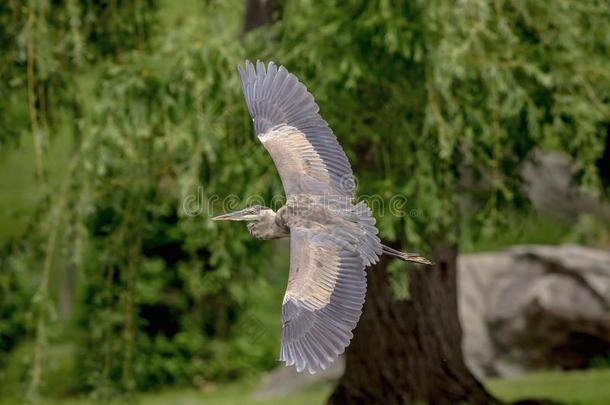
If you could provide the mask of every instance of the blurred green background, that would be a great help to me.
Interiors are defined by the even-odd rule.
[[[610,4],[605,1],[479,1],[345,2],[271,1],[267,24],[250,30],[246,1],[5,1],[0,6],[0,403],[18,403],[24,400],[65,403],[95,400],[152,403],[233,403],[247,400],[260,375],[276,366],[281,325],[280,307],[288,271],[287,245],[252,241],[243,226],[219,226],[209,221],[209,213],[226,210],[226,197],[234,194],[237,207],[245,206],[247,196],[259,196],[268,203],[283,192],[272,161],[254,137],[235,66],[247,58],[276,61],[304,80],[353,163],[360,195],[378,195],[386,202],[398,192],[418,214],[398,218],[377,213],[382,237],[407,242],[411,250],[428,251],[440,233],[460,245],[461,253],[492,250],[518,243],[577,243],[609,249],[609,225],[587,217],[561,218],[533,210],[524,191],[520,168],[539,149],[565,152],[575,163],[574,184],[594,196],[603,199],[610,119]],[[610,370],[603,368],[573,373],[542,373],[513,381],[493,380],[485,384],[503,399],[540,396],[585,403],[610,403]],[[281,403],[322,403],[333,387],[322,385]],[[185,209],[185,201],[195,202],[196,213]],[[468,205],[460,205],[460,196],[468,195]]]

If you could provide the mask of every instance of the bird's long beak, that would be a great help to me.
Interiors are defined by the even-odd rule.
[[[216,221],[244,221],[251,220],[256,218],[256,216],[248,213],[248,209],[244,209],[239,211],[228,213],[211,218],[211,220]]]

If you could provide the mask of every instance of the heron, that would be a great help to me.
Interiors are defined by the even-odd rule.
[[[257,138],[269,152],[279,174],[287,200],[277,212],[270,208],[257,205],[211,218],[216,221],[246,221],[249,233],[255,239],[266,240],[290,237],[290,264],[289,275],[281,312],[283,321],[279,360],[301,372],[306,369],[312,374],[321,369],[325,369],[343,353],[353,337],[352,333],[361,315],[366,293],[366,267],[377,263],[382,253],[405,261],[431,265],[430,261],[418,254],[401,252],[381,243],[375,219],[365,201],[354,202],[355,179],[347,157],[330,127],[319,113],[319,108],[312,95],[300,81],[283,66],[246,61],[244,66],[238,67],[242,88]]]

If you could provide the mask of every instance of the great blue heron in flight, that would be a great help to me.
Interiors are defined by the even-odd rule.
[[[271,156],[279,173],[286,195],[286,204],[277,211],[258,205],[215,217],[214,220],[248,221],[248,229],[253,238],[265,240],[290,237],[290,272],[282,309],[283,326],[280,353],[280,360],[302,372],[306,367],[310,373],[323,369],[336,360],[349,344],[352,334],[361,314],[366,292],[366,278],[365,267],[377,263],[382,253],[415,263],[430,264],[428,260],[417,254],[399,252],[380,243],[374,217],[364,202],[354,203],[354,176],[347,158],[328,124],[320,115],[318,106],[304,85],[282,66],[278,67],[272,62],[266,66],[259,61],[254,65],[246,60],[245,67],[239,66],[243,90],[257,136]]]

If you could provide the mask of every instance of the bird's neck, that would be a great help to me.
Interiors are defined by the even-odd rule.
[[[248,226],[249,231],[252,236],[257,239],[264,240],[276,239],[289,236],[289,230],[278,215],[274,211],[269,210],[258,220],[250,223]]]

